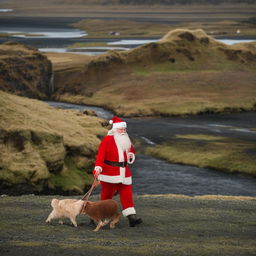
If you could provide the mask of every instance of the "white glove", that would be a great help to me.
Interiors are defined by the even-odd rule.
[[[98,166],[95,166],[94,170],[94,174],[95,178],[98,178],[99,175],[102,171],[102,167]]]
[[[128,164],[133,164],[135,160],[135,154],[131,152],[127,153],[127,160]]]

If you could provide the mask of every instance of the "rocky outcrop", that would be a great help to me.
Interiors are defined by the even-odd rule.
[[[7,42],[0,45],[0,88],[1,90],[19,95],[35,98],[45,99],[50,97],[53,91],[52,84],[52,77],[53,75],[51,62],[43,55],[37,50],[31,47],[26,46],[20,43],[12,42]]]
[[[38,101],[5,93],[0,91],[0,193],[4,194],[17,195],[26,193],[47,194],[55,193],[68,194],[82,194],[85,189],[91,184],[92,178],[91,174],[98,145],[100,141],[99,138],[105,134],[105,130],[102,126],[102,120],[94,116],[90,116],[78,111],[64,110],[51,108],[45,103]]]

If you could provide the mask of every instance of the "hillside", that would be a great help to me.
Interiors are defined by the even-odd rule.
[[[58,100],[104,106],[111,109],[120,115],[131,116],[172,115],[197,114],[204,112],[236,111],[251,110],[255,108],[256,78],[255,72],[256,62],[256,43],[251,43],[229,46],[219,42],[208,36],[201,30],[186,30],[179,29],[169,32],[157,42],[147,44],[125,52],[112,51],[94,58],[85,64],[85,68],[79,70],[60,70],[55,73],[55,91],[54,96]]]
[[[43,99],[48,98],[51,94],[53,90],[52,85],[53,74],[51,62],[43,55],[36,49],[27,46],[20,43],[11,42],[7,42],[0,45],[0,90],[1,90],[19,95],[34,98],[39,98]]]
[[[98,145],[100,141],[99,137],[105,135],[105,130],[101,124],[102,120],[92,116],[88,116],[78,111],[64,110],[56,109],[43,102],[13,95],[0,91],[0,193],[4,193],[12,195],[17,195],[29,193],[44,193],[81,194],[93,180],[91,174]]]

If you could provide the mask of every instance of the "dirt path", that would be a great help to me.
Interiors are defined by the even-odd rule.
[[[144,222],[141,226],[133,228],[128,227],[128,223],[124,216],[113,231],[105,227],[97,233],[92,232],[93,227],[89,223],[89,218],[85,216],[78,216],[78,228],[72,227],[67,220],[63,226],[55,222],[49,226],[44,222],[51,210],[50,202],[53,197],[45,196],[34,196],[30,195],[18,197],[0,197],[0,252],[1,256],[24,255],[88,255],[102,255],[106,256],[111,255],[191,255],[223,255],[227,256],[240,255],[248,256],[256,254],[256,217],[255,213],[256,207],[256,198],[236,198],[232,197],[222,198],[200,197],[196,198],[190,197],[182,197],[168,195],[162,196],[134,196],[138,215],[142,217]],[[91,201],[97,200],[96,196],[92,196]]]

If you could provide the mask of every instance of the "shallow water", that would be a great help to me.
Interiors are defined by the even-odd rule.
[[[87,32],[70,27],[69,24],[79,21],[81,18],[77,17],[61,18],[51,18],[50,19],[39,17],[35,18],[16,17],[15,19],[5,18],[0,19],[0,33],[10,33],[10,37],[0,37],[0,43],[11,40],[14,41],[21,42],[36,48],[43,52],[73,52],[77,54],[81,54],[96,55],[104,53],[109,49],[104,47],[101,51],[98,47],[87,47],[87,49],[67,49],[67,47],[75,43],[98,42],[103,42],[109,45],[110,49],[123,50],[127,50],[151,42],[156,42],[160,38],[130,39],[125,38],[119,39],[112,38],[110,39],[86,39]],[[256,41],[255,38],[233,39],[222,38],[218,40],[229,45],[237,43]]]
[[[165,161],[142,155],[138,155],[135,164],[131,167],[133,175],[134,192],[138,194],[164,194],[168,193],[190,195],[192,196],[197,195],[222,195],[245,196],[256,196],[256,179],[246,176],[234,174],[224,173],[207,169],[183,165],[171,164]]]
[[[175,194],[196,195],[214,194],[219,195],[248,196],[256,196],[256,179],[249,176],[238,174],[233,174],[185,165],[171,164],[165,161],[148,156],[142,155],[137,155],[135,163],[131,167],[133,175],[133,189],[135,194],[166,194],[171,193]],[[241,137],[256,141],[256,133],[247,133],[242,130],[236,131],[234,127],[239,125],[247,131],[252,127],[256,127],[256,113],[240,113],[236,114],[208,115],[185,118],[173,118],[141,119],[125,119],[128,124],[128,130],[131,137],[137,137],[143,140],[147,144],[151,145],[157,144],[163,141],[177,133],[199,133],[202,131],[214,134],[220,134],[237,138]],[[95,110],[98,116],[108,120],[113,117],[113,113],[104,109],[97,107],[55,102],[47,102],[52,106],[69,109],[77,109],[82,110],[86,109]],[[99,187],[93,193],[99,193]],[[215,130],[218,126],[218,131]]]

